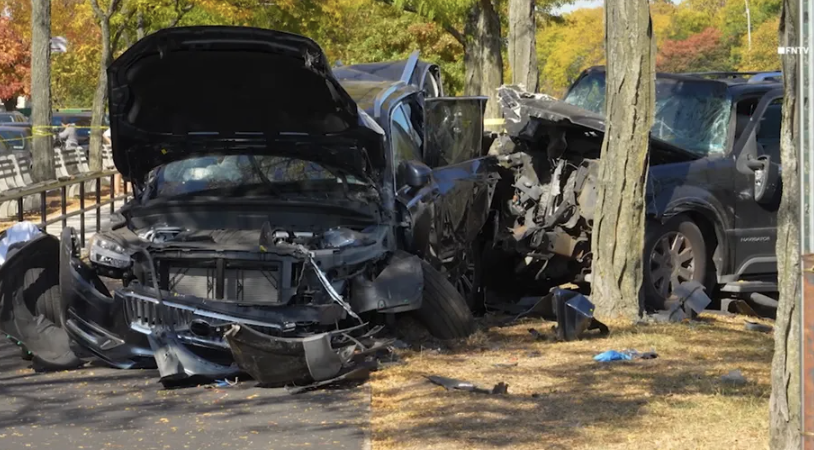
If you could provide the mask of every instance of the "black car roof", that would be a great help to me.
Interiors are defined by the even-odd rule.
[[[691,81],[698,82],[698,80],[725,85],[733,97],[737,98],[745,95],[754,94],[762,94],[778,88],[782,88],[784,84],[773,81],[766,81],[755,83],[749,83],[748,78],[738,77],[723,77],[713,78],[707,77],[718,73],[674,73],[656,72],[657,79],[663,79],[679,81]],[[580,75],[580,79],[585,75],[592,72],[605,72],[605,66],[595,66],[587,69]]]

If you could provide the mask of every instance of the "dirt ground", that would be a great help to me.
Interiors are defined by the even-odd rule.
[[[574,342],[560,343],[536,340],[528,331],[530,327],[549,334],[553,323],[530,319],[510,327],[480,331],[466,342],[440,350],[404,350],[401,355],[408,363],[376,373],[372,382],[373,446],[375,450],[406,449],[688,449],[753,449],[768,448],[768,401],[770,393],[770,369],[773,343],[771,334],[744,330],[745,317],[702,314],[698,323],[636,325],[610,322],[611,335]],[[427,375],[439,375],[467,380],[489,389],[500,381],[508,383],[508,395],[497,396],[459,391],[447,391],[426,381]],[[598,363],[592,356],[610,349],[619,350],[657,351],[657,359]],[[748,381],[741,385],[723,382],[721,376],[739,369]]]

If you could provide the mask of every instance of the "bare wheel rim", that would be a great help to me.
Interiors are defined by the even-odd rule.
[[[457,290],[463,297],[468,299],[470,296],[474,294],[477,288],[476,283],[476,268],[471,249],[464,254],[464,259],[461,264],[454,284]]]
[[[679,285],[684,282],[693,280],[695,271],[695,259],[694,250],[688,238],[680,232],[669,232],[660,237],[656,243],[651,253],[649,262],[651,283],[656,292],[664,298],[669,297],[670,293]]]

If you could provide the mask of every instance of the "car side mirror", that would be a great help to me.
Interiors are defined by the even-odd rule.
[[[774,201],[774,197],[779,185],[780,180],[780,176],[777,164],[772,163],[770,155],[764,155],[756,158],[750,156],[746,163],[749,168],[754,171],[754,199],[759,203],[770,203]]]
[[[432,169],[425,164],[419,161],[412,160],[401,162],[398,167],[397,178],[399,186],[408,186],[412,188],[420,188],[428,184],[431,180]]]

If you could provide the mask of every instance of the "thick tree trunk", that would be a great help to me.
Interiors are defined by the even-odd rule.
[[[772,364],[772,391],[770,399],[770,445],[773,450],[801,448],[802,417],[800,364],[801,360],[801,274],[800,257],[801,253],[799,223],[800,194],[798,156],[794,138],[800,135],[796,93],[798,64],[797,55],[784,55],[782,59],[782,71],[786,89],[783,106],[783,119],[781,133],[782,197],[779,211],[776,250],[778,261],[778,279],[780,299],[776,317],[774,354]],[[795,47],[799,45],[797,25],[799,20],[799,2],[795,0],[784,0],[780,26],[780,45],[784,47]]]
[[[101,30],[102,48],[100,58],[100,70],[93,102],[92,111],[90,142],[90,170],[95,171],[102,170],[103,165],[102,150],[102,136],[103,132],[102,127],[108,93],[107,88],[107,69],[109,66],[112,58],[111,51],[110,28],[110,18],[102,18],[100,21]]]
[[[33,137],[32,146],[32,157],[33,161],[32,178],[35,182],[54,179],[55,175],[53,145],[51,125],[52,116],[51,103],[50,64],[50,21],[51,10],[50,1],[31,0],[32,6],[31,80]]]
[[[474,96],[481,95],[482,91],[482,43],[478,31],[478,25],[481,14],[480,2],[475,2],[471,8],[467,16],[464,28],[465,43],[464,46],[464,64],[465,70],[464,91],[464,95],[469,96]]]
[[[538,70],[536,50],[536,27],[535,0],[509,0],[509,27],[508,50],[509,63],[512,75],[512,84],[523,85],[529,92],[536,92],[538,88]]]
[[[482,84],[483,95],[487,95],[489,99],[486,107],[485,118],[498,118],[502,117],[497,97],[497,90],[503,83],[503,67],[500,17],[494,7],[491,0],[481,0],[481,16],[478,29],[482,40],[482,69],[483,73]]]
[[[637,318],[641,311],[642,260],[645,222],[644,201],[650,129],[652,125],[655,106],[655,51],[648,0],[616,0],[605,4],[607,78],[606,89],[606,131],[600,157],[595,223],[592,239],[592,297],[596,305],[597,314],[603,317]]]

